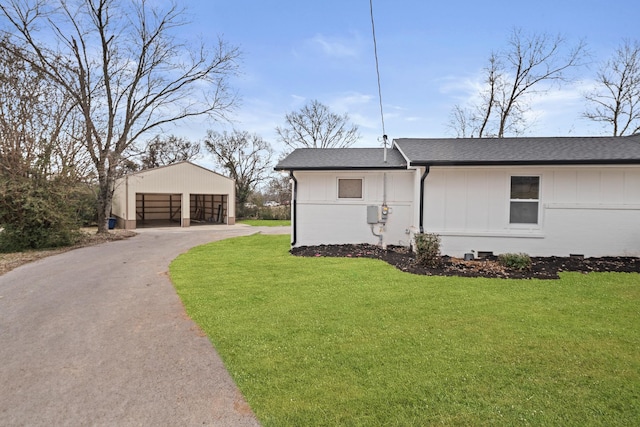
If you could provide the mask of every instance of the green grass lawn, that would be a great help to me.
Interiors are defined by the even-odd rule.
[[[288,220],[252,220],[246,219],[248,220],[242,220],[238,221],[239,223],[246,224],[253,226],[290,226],[292,221]]]
[[[637,426],[640,419],[640,275],[619,273],[563,274],[561,280],[550,281],[427,277],[403,273],[381,261],[368,259],[304,258],[289,256],[289,236],[256,235],[217,242],[192,249],[171,263],[170,274],[190,316],[205,330],[261,423],[266,426],[373,426],[442,425]]]

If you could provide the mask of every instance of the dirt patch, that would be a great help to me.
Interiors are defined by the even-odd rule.
[[[372,245],[364,244],[362,245],[326,245],[298,247],[291,250],[292,254],[297,256],[318,257],[336,257],[369,258],[380,259],[405,272],[422,275],[500,278],[516,278],[559,279],[558,273],[566,271],[585,272],[631,272],[640,273],[640,258],[634,257],[612,257],[592,258],[570,257],[531,257],[532,263],[531,268],[524,270],[517,270],[506,268],[498,262],[496,256],[468,261],[461,259],[443,256],[439,266],[434,268],[425,268],[416,263],[415,254],[405,247],[389,246],[385,249]]]
[[[0,253],[0,276],[24,264],[38,260],[43,258],[83,247],[91,246],[111,241],[120,240],[135,236],[137,233],[130,230],[111,230],[106,234],[96,234],[97,229],[81,229],[86,236],[81,241],[75,245],[67,247],[43,250],[37,250],[13,253]]]

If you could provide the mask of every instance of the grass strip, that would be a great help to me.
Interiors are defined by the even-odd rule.
[[[246,219],[238,221],[240,223],[249,225],[254,226],[291,226],[291,220],[254,220]]]

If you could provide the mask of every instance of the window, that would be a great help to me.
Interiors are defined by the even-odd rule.
[[[363,179],[338,179],[338,199],[362,199],[363,195]]]
[[[511,176],[510,199],[510,223],[515,224],[538,224],[540,177],[536,176]]]

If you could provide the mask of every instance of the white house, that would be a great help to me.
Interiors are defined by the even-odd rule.
[[[198,223],[222,223],[231,225],[235,223],[235,181],[195,164],[185,161],[170,165],[146,170],[131,174],[117,180],[115,186],[112,205],[112,215],[116,218],[119,228],[132,229],[144,225],[164,225],[172,223],[185,227]]]
[[[390,245],[410,245],[415,233],[426,232],[440,234],[442,254],[461,257],[466,253],[504,253],[523,252],[533,256],[640,256],[640,135],[625,137],[506,138],[498,139],[396,139],[389,150],[372,148],[322,149],[297,149],[278,164],[276,170],[289,172],[293,185],[292,216],[292,246],[359,243]]]

